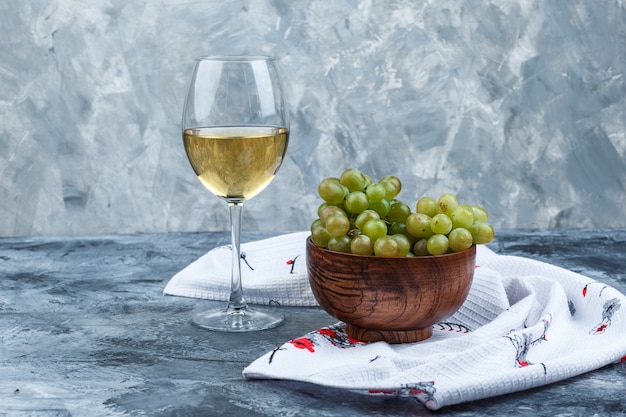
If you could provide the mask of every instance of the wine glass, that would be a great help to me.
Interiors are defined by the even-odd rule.
[[[289,136],[289,116],[283,96],[279,73],[275,59],[263,56],[222,56],[218,57],[201,57],[196,60],[191,82],[184,106],[182,124],[184,148],[191,165],[202,184],[216,196],[226,201],[230,214],[232,253],[232,273],[230,298],[226,309],[196,313],[191,321],[200,327],[211,330],[241,332],[273,328],[283,323],[284,316],[275,312],[252,309],[248,306],[244,296],[241,273],[240,230],[243,202],[258,194],[272,181],[283,161],[287,149]]]

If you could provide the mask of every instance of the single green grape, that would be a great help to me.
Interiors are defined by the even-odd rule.
[[[455,195],[447,193],[440,196],[437,202],[438,208],[438,213],[443,213],[449,215],[459,204],[457,199]]]
[[[439,213],[432,218],[430,224],[431,229],[434,234],[438,234],[447,235],[452,229],[452,221],[447,215],[443,213]]]
[[[453,252],[458,252],[469,249],[473,243],[473,239],[472,235],[468,229],[459,227],[452,230],[448,235],[449,247]]]
[[[326,207],[330,206],[334,206],[337,207],[334,205],[332,205],[326,202],[324,202],[318,206],[317,213],[318,217],[320,217],[322,216],[322,212]]]
[[[411,241],[403,234],[394,234],[390,236],[398,243],[399,250],[397,256],[402,257],[404,257],[408,255],[412,248]]]
[[[351,253],[361,255],[372,255],[374,250],[374,246],[372,240],[367,235],[363,234],[359,234],[352,239],[350,246]]]
[[[427,238],[423,238],[416,241],[413,246],[413,252],[415,256],[426,256],[430,255],[427,248],[427,243],[428,239]]]
[[[452,222],[452,228],[469,228],[474,222],[474,215],[472,209],[468,206],[464,205],[460,205],[453,210],[449,217]]]
[[[349,236],[345,235],[341,236],[332,236],[328,242],[327,248],[330,250],[347,253],[350,253],[350,246],[351,240]]]
[[[363,173],[359,170],[354,168],[350,168],[343,171],[340,177],[340,183],[347,187],[350,192],[359,191],[364,191],[367,184],[367,180]]]
[[[317,219],[313,221],[310,227],[310,231],[312,232],[315,228],[322,227],[324,227],[324,224],[320,218],[317,218]]]
[[[373,183],[372,178],[368,175],[364,173],[362,173],[366,181],[365,185],[365,189],[366,188]]]
[[[346,194],[344,186],[340,183],[339,179],[333,177],[329,177],[323,179],[318,186],[318,193],[321,198],[325,201],[332,204],[337,204],[342,202]]]
[[[386,217],[388,221],[393,222],[404,222],[411,213],[409,206],[402,202],[398,200],[393,200],[390,205],[390,209]]]
[[[449,247],[449,242],[447,236],[440,234],[436,234],[428,238],[427,245],[427,249],[430,254],[434,256],[441,255],[446,253]]]
[[[491,224],[485,222],[479,221],[481,222],[475,222],[470,226],[469,230],[472,235],[474,244],[486,244],[492,242],[494,238],[495,234],[494,230]]]
[[[381,200],[386,197],[386,190],[384,186],[379,183],[373,183],[368,185],[365,192],[366,192],[367,197],[370,202],[376,202]]]
[[[390,201],[385,198],[381,200],[376,202],[370,202],[369,205],[369,209],[371,209],[375,211],[379,214],[381,218],[387,216],[391,208],[391,204]]]
[[[471,210],[473,211],[474,219],[474,221],[487,222],[488,218],[488,212],[483,208],[479,206],[471,206]]]
[[[314,244],[319,247],[326,248],[328,245],[328,243],[332,236],[324,226],[311,227],[311,238]]]
[[[385,222],[381,219],[371,219],[366,222],[362,229],[363,234],[365,234],[370,237],[370,238],[374,243],[383,236],[387,235],[387,227]]]
[[[397,240],[392,237],[392,236],[386,235],[382,236],[374,242],[374,255],[382,257],[398,257],[400,253],[400,248]]]
[[[364,225],[368,221],[372,219],[380,219],[380,215],[375,211],[370,209],[364,211],[357,216],[355,220],[355,225],[359,230],[363,230]]]
[[[407,218],[405,222],[407,230],[411,235],[417,238],[427,238],[433,235],[430,224],[432,220],[430,216],[422,213],[412,213]]]
[[[322,209],[319,215],[319,217],[324,224],[325,225],[328,218],[336,215],[339,216],[343,216],[347,218],[348,217],[346,213],[340,208],[336,206],[328,205]]]
[[[350,222],[348,218],[344,216],[340,215],[332,215],[326,219],[325,226],[329,233],[335,237],[344,235],[348,233],[350,229]]]
[[[365,192],[361,191],[353,191],[347,195],[346,199],[344,204],[346,209],[350,212],[354,214],[359,214],[367,209],[368,209],[369,203],[368,198]]]
[[[437,208],[438,207],[437,202],[433,197],[426,196],[421,198],[420,198],[416,204],[416,212],[425,214],[432,217],[438,213]]]
[[[388,200],[392,200],[400,193],[402,186],[400,181],[397,177],[389,175],[382,178],[379,183],[383,185],[386,191],[386,196],[384,197]]]
[[[414,244],[417,239],[408,232],[405,222],[395,222],[389,227],[388,228],[388,235],[402,234],[406,236],[409,240],[412,246]]]

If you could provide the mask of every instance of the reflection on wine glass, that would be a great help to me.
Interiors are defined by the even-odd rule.
[[[230,212],[232,251],[232,274],[230,299],[226,309],[196,313],[191,321],[205,329],[228,331],[246,331],[268,329],[279,325],[285,320],[281,314],[253,309],[248,306],[244,297],[241,275],[240,236],[241,213],[244,201],[260,193],[274,178],[283,160],[287,149],[289,136],[289,116],[284,100],[277,66],[274,58],[259,56],[224,56],[220,57],[201,57],[196,60],[191,82],[184,106],[182,123],[184,147],[190,163],[202,184],[214,194],[226,201]]]

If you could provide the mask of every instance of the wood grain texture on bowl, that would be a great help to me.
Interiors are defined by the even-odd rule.
[[[382,340],[392,343],[414,342],[429,338],[432,334],[432,325],[447,318],[456,312],[466,299],[474,274],[476,250],[475,245],[466,251],[437,256],[390,258],[357,255],[335,252],[315,246],[309,237],[306,245],[307,267],[311,289],[320,306],[332,316],[346,323],[348,336],[369,342]]]

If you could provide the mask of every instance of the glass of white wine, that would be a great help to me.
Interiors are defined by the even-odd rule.
[[[215,195],[227,203],[230,213],[232,256],[232,273],[230,298],[226,309],[196,313],[192,319],[193,323],[205,329],[238,332],[268,329],[282,324],[284,316],[276,312],[251,309],[245,299],[242,284],[240,240],[241,218],[243,203],[261,192],[274,178],[283,161],[287,149],[289,137],[289,116],[285,102],[276,60],[266,56],[223,56],[219,57],[201,57],[196,60],[190,85],[184,106],[182,124],[184,148],[191,165],[202,184]]]

